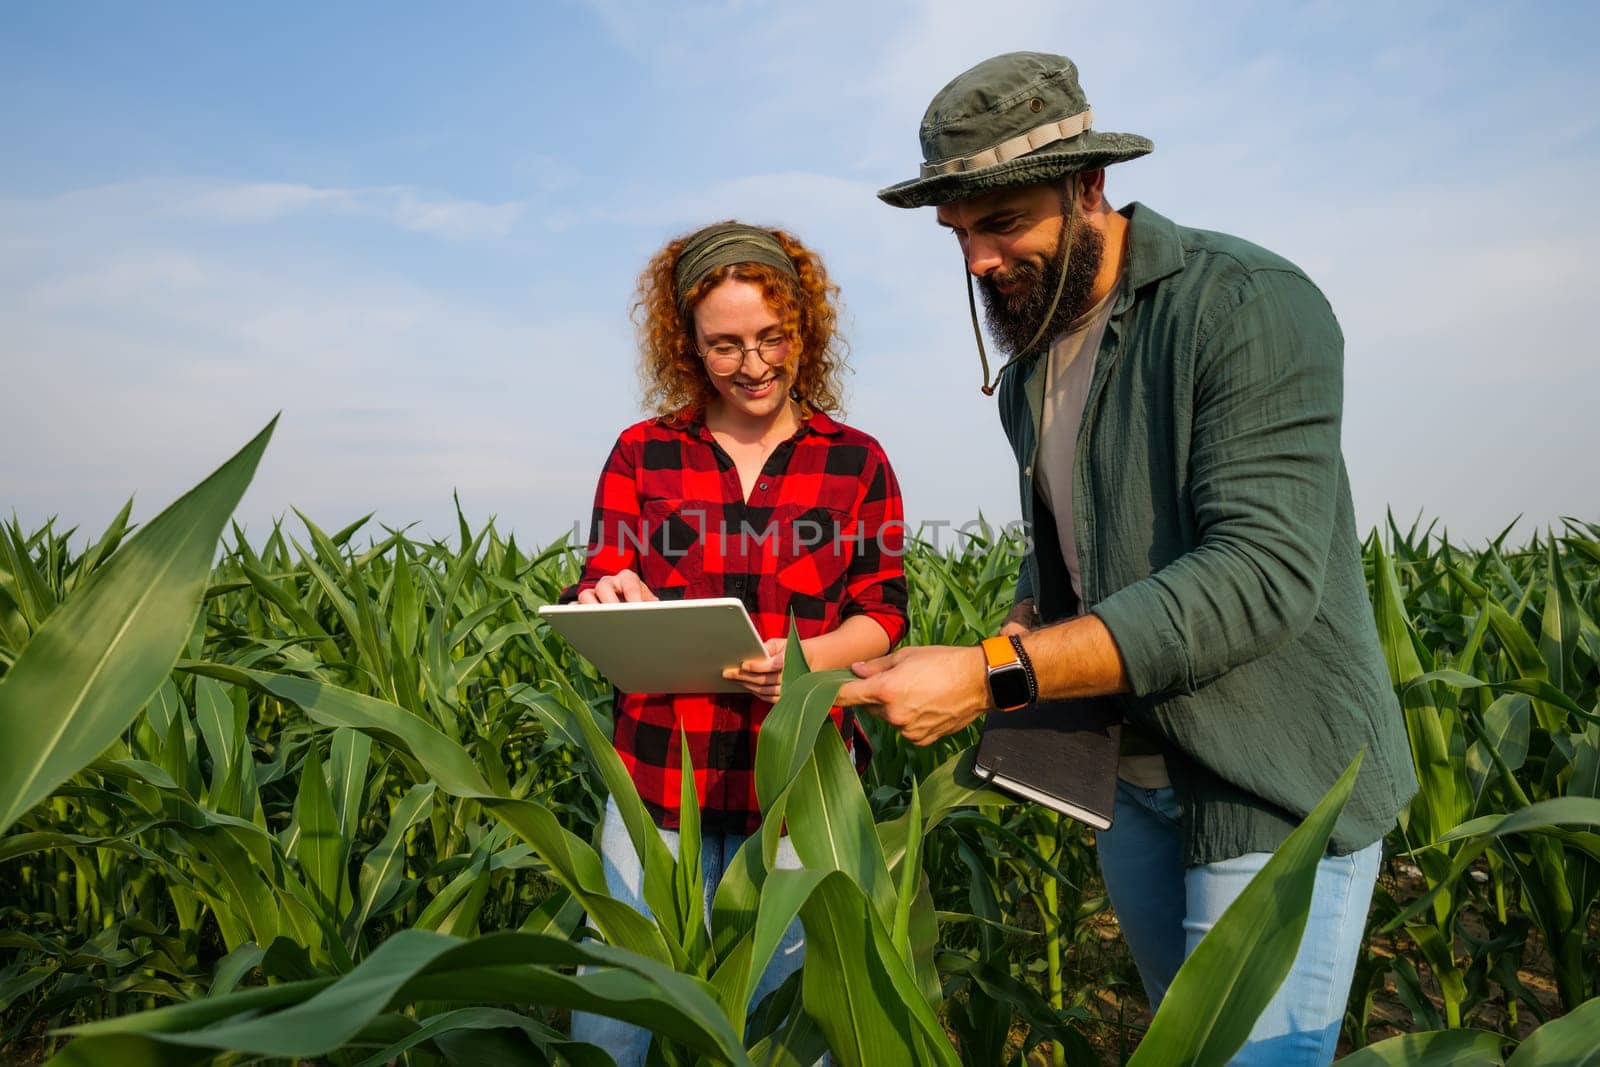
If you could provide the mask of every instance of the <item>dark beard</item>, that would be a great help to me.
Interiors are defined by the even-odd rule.
[[[1067,221],[1064,216],[1056,251],[1042,267],[1031,261],[1019,263],[1001,277],[1022,282],[1022,288],[1006,296],[995,286],[996,272],[976,279],[982,293],[987,326],[996,346],[1009,356],[1017,357],[1038,332],[1061,278]],[[1089,308],[1091,292],[1100,267],[1104,249],[1104,238],[1100,230],[1079,218],[1076,224],[1065,283],[1058,306],[1040,340],[1047,344]]]

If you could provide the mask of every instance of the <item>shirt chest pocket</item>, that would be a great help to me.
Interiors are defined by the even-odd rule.
[[[859,532],[853,518],[848,513],[824,506],[787,505],[778,509],[775,518],[775,592],[785,603],[779,610],[794,611],[797,617],[821,621],[835,617],[843,601],[850,564],[855,554]]]
[[[641,502],[641,526],[638,539],[641,578],[649,588],[662,600],[691,598],[707,595],[705,561],[707,525],[711,521],[704,503],[680,499],[647,499]]]

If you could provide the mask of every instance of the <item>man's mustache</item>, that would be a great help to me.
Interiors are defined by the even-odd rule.
[[[1020,263],[1007,271],[997,270],[979,278],[978,283],[986,300],[991,306],[999,304],[1015,311],[1028,305],[1042,278],[1043,272],[1033,263]],[[1001,285],[1012,290],[1009,294],[1001,291]]]

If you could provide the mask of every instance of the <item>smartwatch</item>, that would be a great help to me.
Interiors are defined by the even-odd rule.
[[[1032,704],[1037,699],[1037,685],[1019,637],[996,636],[983,640],[982,647],[985,656],[988,688],[992,705],[1000,711],[1014,711]]]

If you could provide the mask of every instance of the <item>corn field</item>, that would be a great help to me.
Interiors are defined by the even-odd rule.
[[[1356,773],[1354,764],[1187,962],[1153,1020],[1105,1010],[1138,994],[1098,950],[1111,923],[1088,830],[984,788],[969,771],[976,729],[919,750],[869,721],[876,752],[865,775],[856,775],[837,731],[822,728],[843,672],[806,673],[796,646],[756,757],[764,827],[744,845],[704,915],[692,786],[685,794],[681,856],[663,846],[609,741],[610,687],[536,617],[578,573],[582,547],[562,540],[536,551],[464,517],[454,541],[420,540],[362,519],[328,532],[300,514],[253,541],[228,521],[270,437],[271,426],[197,488],[138,530],[126,509],[99,537],[7,524],[0,544],[0,1057],[53,1064],[323,1063],[350,1064],[611,1063],[603,1052],[566,1036],[574,1007],[629,1020],[657,1033],[652,1063],[804,1064],[829,1051],[837,1064],[1226,1063],[1287,970],[1301,936],[1313,872]],[[1600,1041],[1600,526],[1576,524],[1467,550],[1427,531],[1375,530],[1365,545],[1374,611],[1422,788],[1391,836],[1346,1019],[1347,1063],[1596,1063]],[[1017,573],[1017,542],[972,536],[945,551],[914,541],[907,557],[913,643],[972,643],[999,630]],[[649,919],[607,896],[594,837],[607,797],[615,799],[644,862]],[[807,930],[807,966],[746,1017],[745,1006],[781,932],[798,916]],[[1378,1003],[1399,1005],[1405,1034],[1368,1044]],[[784,820],[805,869],[772,869]]]

